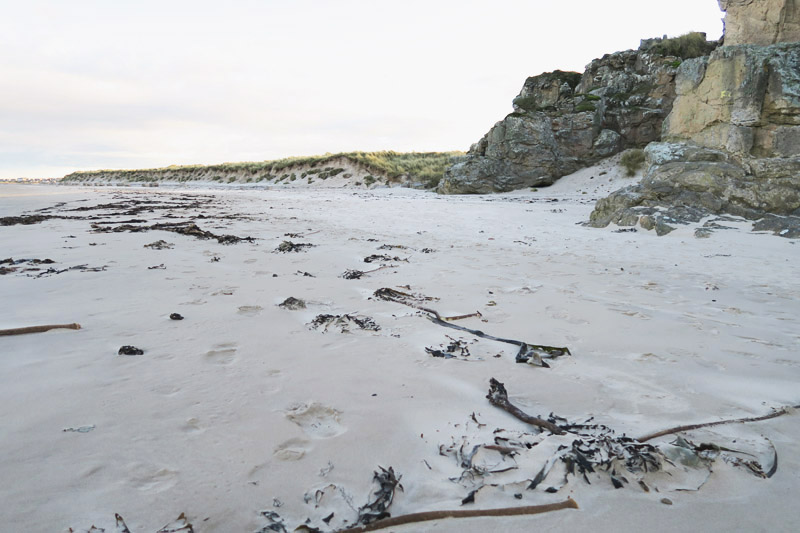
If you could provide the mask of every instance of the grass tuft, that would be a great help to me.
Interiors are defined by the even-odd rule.
[[[649,52],[663,56],[673,56],[678,57],[684,60],[704,56],[710,54],[716,47],[718,43],[711,41],[706,41],[706,37],[704,33],[696,32],[692,32],[673,38],[665,39],[655,44],[649,48]]]
[[[645,155],[643,150],[639,149],[632,149],[624,152],[620,159],[620,165],[626,169],[626,175],[629,177],[633,177],[639,169],[641,169],[645,161]]]

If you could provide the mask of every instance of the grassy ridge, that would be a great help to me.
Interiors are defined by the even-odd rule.
[[[352,152],[301,157],[293,157],[270,161],[226,163],[211,165],[175,165],[159,168],[127,170],[103,170],[75,172],[64,177],[64,181],[83,181],[102,174],[112,173],[116,176],[133,181],[158,179],[159,176],[181,174],[204,173],[241,174],[245,176],[257,176],[256,181],[271,180],[279,177],[282,171],[303,166],[318,167],[337,159],[343,158],[361,165],[371,172],[393,180],[405,175],[422,182],[429,186],[435,186],[441,178],[446,168],[452,164],[453,157],[463,156],[462,152],[419,152],[402,153],[391,151],[379,152]]]

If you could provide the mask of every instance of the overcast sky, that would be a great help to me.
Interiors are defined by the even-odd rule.
[[[358,150],[434,151],[465,150],[508,112],[526,77],[555,69],[582,71],[587,62],[606,53],[638,47],[640,38],[703,31],[717,39],[723,30],[717,0],[678,0],[654,5],[640,0],[574,0],[568,1],[504,0],[335,0],[185,0],[0,0],[0,178],[57,177],[78,169],[136,168],[182,164],[274,159],[287,156]]]

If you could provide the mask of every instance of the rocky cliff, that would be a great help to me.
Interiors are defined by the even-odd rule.
[[[800,41],[800,2],[796,0],[718,0],[721,9],[726,12],[725,25],[725,45],[747,44],[768,45],[783,42],[789,42]]]
[[[445,194],[502,192],[523,187],[549,185],[559,178],[630,147],[640,147],[660,138],[663,121],[670,112],[676,95],[674,79],[682,60],[679,46],[676,55],[663,46],[662,38],[644,41],[639,49],[609,54],[591,62],[583,73],[555,71],[528,78],[519,94],[513,101],[514,111],[497,124],[479,141],[470,148],[467,157],[447,170],[437,190]],[[693,39],[705,53],[715,47],[717,43],[706,43],[704,34],[695,34]]]
[[[648,167],[641,184],[620,190],[599,201],[591,217],[591,225],[604,226],[610,223],[655,227],[660,234],[670,232],[675,223],[701,219],[708,214],[731,214],[757,220],[756,229],[772,230],[783,236],[800,238],[800,43],[759,44],[727,44],[749,36],[743,29],[756,20],[778,20],[766,30],[760,31],[756,42],[768,33],[770,40],[792,34],[792,27],[781,22],[790,19],[787,5],[794,9],[794,2],[764,2],[729,1],[720,3],[728,9],[725,31],[736,31],[734,40],[726,33],[724,46],[705,57],[687,61],[680,66],[676,79],[677,96],[671,113],[663,125],[663,142],[650,144],[646,149]],[[779,3],[787,9],[784,16],[776,18],[773,9]]]

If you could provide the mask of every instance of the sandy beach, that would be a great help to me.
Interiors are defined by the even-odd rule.
[[[375,490],[373,472],[390,467],[400,477],[390,515],[459,508],[489,509],[560,502],[571,497],[581,508],[533,516],[441,520],[396,527],[390,531],[796,531],[800,518],[794,501],[800,484],[800,418],[794,412],[763,422],[719,426],[681,433],[683,439],[725,448],[713,462],[676,461],[675,434],[651,441],[674,455],[665,472],[628,473],[594,472],[584,476],[554,470],[534,490],[526,487],[569,438],[543,433],[487,402],[490,378],[504,383],[511,401],[528,414],[603,425],[632,438],[679,425],[765,415],[774,409],[800,404],[800,282],[798,241],[751,232],[751,222],[721,219],[708,238],[696,238],[691,224],[660,238],[652,232],[585,228],[594,200],[627,183],[613,168],[592,167],[541,190],[482,196],[446,196],[406,189],[178,189],[0,185],[0,217],[43,215],[39,223],[0,226],[2,268],[0,329],[77,322],[82,328],[0,338],[0,531],[115,530],[114,513],[121,515],[132,532],[154,532],[183,513],[197,532],[280,531],[304,524],[327,532],[353,524]],[[420,306],[446,317],[476,314],[450,323],[498,337],[570,349],[571,354],[546,360],[550,368],[515,362],[518,347],[436,324]],[[374,296],[383,287],[414,296],[416,307]],[[756,460],[766,474],[776,453],[779,460],[774,476],[762,477],[743,463]],[[499,443],[516,449],[511,455],[479,447]],[[191,222],[207,235],[173,231]],[[122,345],[140,348],[142,355],[117,355]],[[304,301],[305,308],[279,306],[289,297]],[[463,453],[479,449],[467,473]],[[312,245],[278,250],[283,242]],[[226,235],[247,239],[224,245]]]

